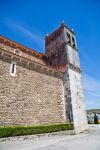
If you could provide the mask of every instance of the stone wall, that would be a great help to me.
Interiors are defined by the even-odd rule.
[[[69,68],[68,71],[69,77],[70,93],[71,101],[72,105],[73,121],[76,132],[80,132],[84,130],[87,130],[88,129],[87,122],[86,112],[85,105],[84,95],[83,91],[82,82],[82,78],[81,73],[73,70]]]
[[[29,69],[25,66],[27,65],[22,60],[19,64],[17,61],[17,57],[16,60],[17,64],[18,64],[16,68],[16,73],[15,77],[10,75],[10,70],[11,60],[8,58],[12,58],[10,56],[8,57],[4,54],[5,55],[0,58],[0,125],[8,125],[12,124],[17,125],[33,125],[48,124],[63,123],[65,122],[64,117],[64,98],[63,87],[63,83],[62,79],[55,77],[56,76],[47,75],[43,73],[39,73],[39,70]]]

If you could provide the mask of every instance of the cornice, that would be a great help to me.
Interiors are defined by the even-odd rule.
[[[59,28],[58,28],[53,32],[44,38],[46,38],[46,39],[50,38],[55,34],[58,32],[60,32],[61,29],[65,27],[67,29],[75,35],[77,34],[66,25],[64,24],[66,23],[62,23]]]
[[[69,68],[79,73],[83,73],[82,72],[81,68],[78,67],[70,63],[68,65]]]
[[[38,52],[35,50],[33,50],[25,46],[21,45],[21,44],[11,40],[7,38],[0,35],[0,43],[2,43],[15,49],[17,49],[17,48],[21,50],[22,52],[27,53],[30,55],[34,55],[36,57],[40,59],[42,58],[43,54]]]
[[[64,25],[64,27],[74,34],[75,35],[77,34],[66,25]]]

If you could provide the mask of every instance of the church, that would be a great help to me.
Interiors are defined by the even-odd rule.
[[[27,126],[28,125],[43,125],[50,124],[69,123],[73,123],[76,132],[81,132],[88,129],[87,120],[85,106],[84,95],[82,83],[82,71],[80,65],[79,57],[76,40],[76,36],[74,31],[67,26],[62,22],[58,29],[57,29],[49,35],[50,34],[46,34],[45,39],[45,53],[40,53],[7,38],[0,35],[0,125],[19,125],[19,126],[23,125]]]

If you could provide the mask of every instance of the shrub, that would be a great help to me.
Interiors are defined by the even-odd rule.
[[[71,124],[54,124],[56,125],[52,125],[36,126],[11,126],[3,127],[5,126],[0,127],[0,138],[6,137],[17,136],[26,135],[39,134],[48,133],[60,131],[69,130],[73,130],[73,125]]]

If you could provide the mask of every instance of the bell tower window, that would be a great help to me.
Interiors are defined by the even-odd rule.
[[[67,41],[70,45],[71,43],[71,38],[69,33],[67,33]]]
[[[72,45],[75,49],[75,39],[76,38],[72,37]]]

